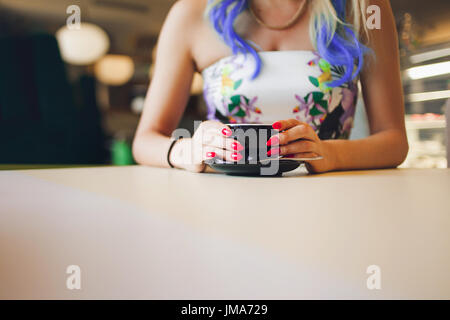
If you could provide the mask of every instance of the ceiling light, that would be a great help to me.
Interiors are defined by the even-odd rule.
[[[418,102],[435,100],[444,99],[450,98],[450,90],[445,90],[441,91],[437,91],[429,92],[417,93],[409,94],[407,97],[407,102]]]
[[[444,62],[432,64],[421,66],[411,68],[406,70],[406,72],[409,77],[410,78],[414,80],[432,77],[443,75],[450,73],[450,61],[446,61],[448,62]]]
[[[450,55],[450,48],[443,48],[445,49],[440,49],[417,54],[410,56],[410,61],[414,64],[420,63],[426,61],[437,59],[448,56]]]
[[[56,34],[61,53],[62,58],[65,62],[76,65],[88,65],[95,62],[107,53],[109,49],[110,43],[108,36],[104,30],[94,24],[86,23],[81,23],[80,29],[70,29],[66,26],[59,29]]]
[[[126,83],[132,78],[134,74],[135,66],[133,60],[129,56],[121,55],[115,55],[109,54],[100,59],[95,65],[94,70],[96,78],[101,82],[108,85],[118,86]]]

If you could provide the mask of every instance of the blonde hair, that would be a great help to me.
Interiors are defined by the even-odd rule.
[[[335,7],[331,0],[305,0],[311,2],[311,7],[312,17],[310,23],[310,38],[316,48],[316,42],[318,30],[318,26],[325,24],[332,33],[328,37],[332,38],[340,25],[345,25],[351,27],[357,36],[361,37],[368,37],[368,31],[365,22],[365,14],[367,6],[366,0],[349,0],[345,9],[348,17],[345,22],[339,17]]]

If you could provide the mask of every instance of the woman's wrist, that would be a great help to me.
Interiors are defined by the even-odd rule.
[[[324,152],[323,156],[327,163],[325,172],[326,171],[334,171],[339,170],[340,166],[339,163],[339,147],[338,149],[334,140],[323,140],[322,143],[323,144]]]
[[[185,145],[186,141],[191,139],[178,139],[173,146],[169,155],[168,154],[168,158],[171,164],[176,168],[183,168],[183,164],[185,163],[185,159],[184,159],[186,155]]]
[[[175,143],[169,156],[170,161],[175,168],[182,169],[195,172],[203,172],[206,165],[202,163],[198,164],[193,163],[192,146],[192,138],[184,138],[180,139]]]

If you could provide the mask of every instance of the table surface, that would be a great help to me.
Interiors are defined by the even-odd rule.
[[[358,299],[403,298],[450,298],[450,169],[405,169],[345,172],[311,175],[300,169],[282,177],[264,178],[227,176],[215,173],[197,174],[176,170],[132,166],[117,167],[15,171],[0,171],[0,299],[7,299],[89,299],[93,298],[156,299],[247,299],[354,298]],[[81,271],[81,290],[69,290],[66,286],[68,265],[78,265]],[[368,266],[379,266],[381,289],[371,290],[367,288]]]

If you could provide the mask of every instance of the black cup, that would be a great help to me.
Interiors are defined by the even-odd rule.
[[[232,135],[231,137],[238,141],[245,149],[239,152],[244,156],[241,160],[232,163],[247,164],[257,164],[261,161],[271,158],[266,154],[271,147],[267,147],[267,143],[271,136],[278,132],[273,129],[271,124],[227,124],[232,131]]]

